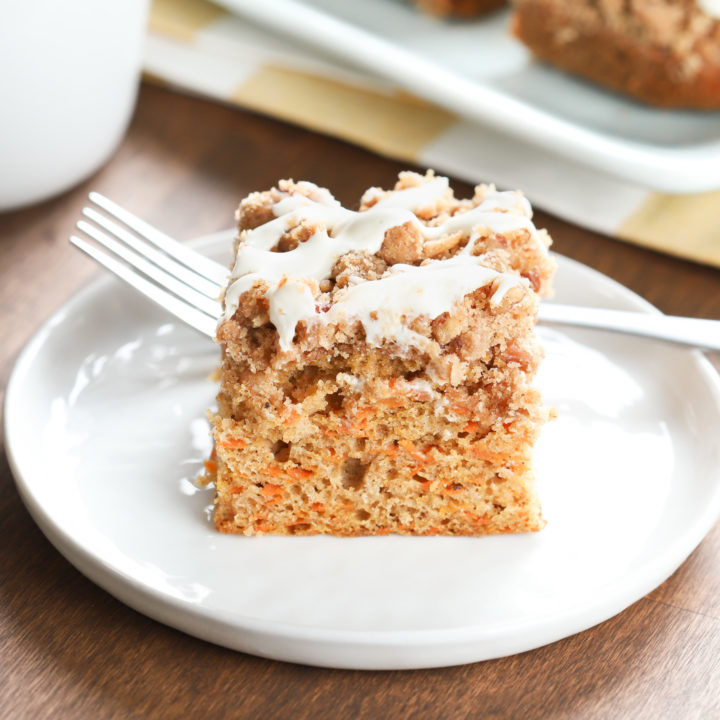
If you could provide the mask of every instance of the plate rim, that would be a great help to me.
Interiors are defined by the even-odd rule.
[[[403,669],[437,667],[480,661],[536,648],[590,628],[616,615],[644,597],[677,570],[710,531],[720,514],[720,471],[710,498],[691,526],[675,537],[661,557],[644,563],[642,572],[635,572],[630,580],[617,578],[607,586],[601,598],[551,614],[541,613],[524,619],[450,628],[391,630],[333,629],[314,626],[302,626],[204,607],[169,595],[113,567],[55,524],[50,515],[28,485],[16,454],[12,416],[17,397],[21,397],[23,379],[42,350],[46,338],[60,321],[93,294],[102,293],[106,286],[118,281],[110,275],[100,275],[71,296],[40,325],[17,356],[7,384],[3,407],[3,427],[6,455],[19,495],[34,521],[54,547],[79,571],[123,603],[162,623],[204,640],[260,656],[320,666],[354,669]],[[612,278],[574,259],[556,254],[561,266],[567,264],[613,285],[622,300],[644,312],[661,312],[644,298]],[[698,376],[712,391],[716,405],[720,409],[720,376],[703,353],[689,348],[686,353],[698,372]],[[483,646],[506,638],[509,625],[514,633],[533,632],[539,640],[530,646],[498,654],[478,652]],[[196,239],[189,243],[199,248],[213,247],[234,231],[226,230]],[[422,651],[415,659],[394,657],[403,647]],[[436,654],[441,648],[452,656],[441,662],[426,656]],[[347,660],[352,650],[371,657]],[[378,662],[377,651],[389,653],[386,660]],[[551,630],[559,624],[566,628],[561,632]]]

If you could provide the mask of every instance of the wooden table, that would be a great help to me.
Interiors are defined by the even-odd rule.
[[[274,662],[213,646],[153,621],[124,606],[74,569],[41,534],[20,501],[4,453],[1,472],[0,629],[0,712],[1,718],[293,718],[571,718],[683,718],[720,718],[720,524],[667,582],[618,616],[586,632],[521,655],[461,667],[403,672],[334,671]],[[182,240],[229,227],[237,200],[253,189],[269,187],[280,177],[309,178],[332,189],[343,203],[354,203],[366,186],[391,184],[402,166],[351,146],[271,120],[145,85],[130,132],[112,160],[83,186],[42,205],[0,216],[1,302],[3,337],[0,353],[3,389],[17,354],[39,324],[69,296],[101,272],[66,242],[89,189],[98,189]],[[537,223],[550,229],[557,251],[591,265],[625,284],[668,313],[720,318],[720,271],[622,244],[537,212]],[[707,442],[718,442],[718,428],[708,429]],[[455,181],[459,194],[471,192],[470,186]]]

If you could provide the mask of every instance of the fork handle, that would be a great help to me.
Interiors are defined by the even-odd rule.
[[[538,318],[540,322],[564,324],[610,330],[654,338],[711,350],[720,350],[720,321],[716,320],[681,317],[658,314],[564,305],[553,303],[541,303]]]

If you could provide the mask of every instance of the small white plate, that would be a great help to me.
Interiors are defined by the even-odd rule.
[[[226,7],[280,33],[362,69],[465,117],[566,157],[649,188],[672,193],[701,192],[720,188],[720,112],[669,111],[650,107],[534,61],[526,49],[510,35],[507,10],[474,20],[458,21],[437,19],[418,12],[413,3],[401,0],[275,0],[271,4],[251,0],[217,0]]]
[[[122,601],[157,620],[214,643],[266,657],[331,667],[400,669],[467,663],[529,650],[577,632],[609,618],[656,587],[677,568],[710,529],[720,511],[720,444],[708,441],[720,431],[720,384],[713,368],[698,352],[647,340],[595,331],[541,329],[548,353],[539,378],[547,401],[557,408],[558,418],[545,428],[535,456],[547,528],[536,534],[483,538],[249,538],[216,534],[210,521],[211,489],[198,489],[193,481],[210,449],[205,409],[212,405],[216,387],[208,378],[218,359],[217,348],[108,276],[93,283],[58,311],[32,339],[19,358],[7,389],[5,412],[6,448],[21,496],[43,532],[78,569]],[[643,310],[651,308],[630,291],[594,271],[561,257],[557,282],[558,301]],[[216,258],[229,250],[229,233],[201,245]]]

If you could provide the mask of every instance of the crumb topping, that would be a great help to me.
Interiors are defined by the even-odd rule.
[[[299,328],[321,332],[323,327],[362,325],[367,344],[376,345],[394,343],[400,346],[427,349],[428,337],[412,329],[413,321],[424,316],[429,322],[448,312],[467,295],[483,287],[490,287],[490,303],[501,303],[510,289],[519,286],[544,290],[534,267],[538,254],[547,260],[548,237],[532,225],[530,205],[519,192],[498,192],[493,186],[479,186],[471,200],[455,200],[447,178],[404,172],[393,190],[372,188],[364,194],[358,213],[342,207],[328,191],[308,182],[283,181],[270,191],[251,195],[239,206],[238,217],[240,230],[231,282],[225,294],[225,322],[239,313],[243,322],[257,328],[269,322],[274,327],[281,352],[292,352]],[[505,248],[517,243],[525,247],[525,267],[513,267]],[[523,254],[513,253],[523,264]]]

